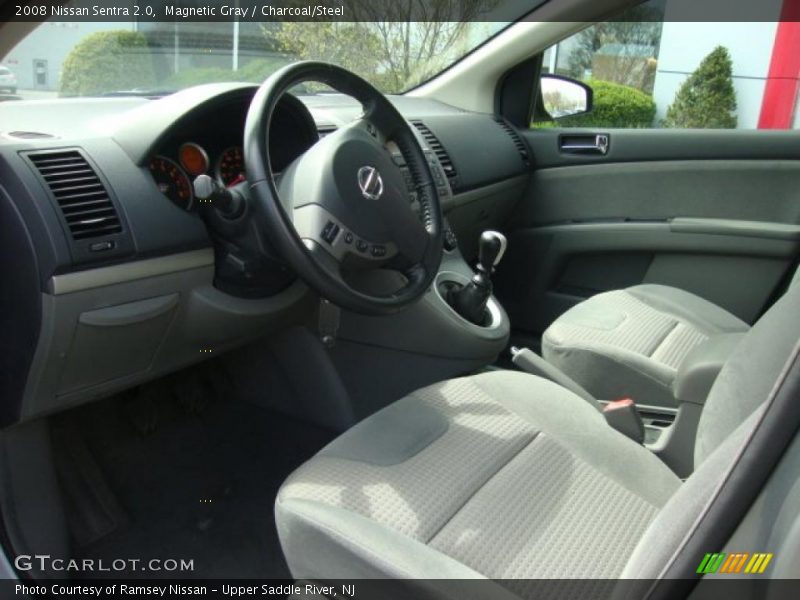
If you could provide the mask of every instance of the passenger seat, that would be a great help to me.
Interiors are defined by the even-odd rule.
[[[672,388],[680,364],[693,348],[713,337],[724,335],[741,335],[751,329],[746,323],[720,307],[695,295],[677,288],[661,285],[645,284],[599,294],[584,301],[564,313],[545,331],[542,341],[543,357],[579,383],[598,399],[615,399],[629,397],[641,405],[673,407],[677,405]]]

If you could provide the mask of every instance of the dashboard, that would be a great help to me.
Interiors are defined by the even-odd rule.
[[[0,262],[4,293],[0,295],[0,313],[4,318],[4,336],[0,337],[0,427],[51,413],[128,388],[294,324],[306,322],[318,300],[279,258],[253,266],[235,243],[214,238],[194,200],[192,179],[203,173],[230,187],[246,176],[242,146],[244,122],[256,85],[223,83],[195,87],[155,100],[143,98],[83,98],[0,103],[0,253],[9,259]],[[442,168],[443,208],[459,239],[469,243],[483,229],[499,226],[526,187],[531,164],[512,128],[492,115],[466,112],[433,100],[395,96],[389,98],[415,129],[428,157]],[[285,96],[273,115],[269,133],[271,169],[278,174],[324,135],[351,121],[361,113],[358,103],[341,95]]]

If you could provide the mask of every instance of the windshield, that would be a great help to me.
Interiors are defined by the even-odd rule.
[[[122,95],[158,96],[199,84],[230,81],[261,82],[275,70],[293,61],[308,59],[334,62],[361,75],[385,93],[399,93],[415,86],[443,70],[508,25],[504,22],[229,22],[70,22],[49,21],[36,26],[1,62],[15,75],[16,83],[5,91],[6,98],[33,99],[84,96]],[[301,90],[307,93],[320,92],[320,88],[311,86]]]

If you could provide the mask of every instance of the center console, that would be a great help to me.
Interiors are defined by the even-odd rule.
[[[512,362],[523,371],[551,380],[594,404],[598,404],[607,420],[612,427],[652,451],[680,477],[687,477],[694,471],[694,446],[701,413],[715,381],[727,360],[743,337],[744,333],[731,333],[714,336],[692,349],[680,365],[672,387],[677,407],[653,406],[635,403],[629,398],[623,398],[612,401],[594,398],[588,391],[562,371],[529,349],[511,348]]]
[[[394,315],[373,317],[342,311],[335,343],[330,347],[330,354],[354,402],[354,411],[357,417],[364,416],[420,387],[478,370],[492,363],[507,345],[510,333],[509,318],[501,305],[491,293],[491,272],[501,258],[505,243],[503,236],[494,232],[485,232],[481,237],[478,265],[475,271],[468,265],[459,250],[453,232],[449,229],[441,267],[435,281],[419,302]],[[398,285],[397,274],[387,271],[369,271],[361,274],[360,286],[369,286],[370,290],[390,289]]]

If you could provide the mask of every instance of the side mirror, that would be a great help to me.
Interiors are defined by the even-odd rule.
[[[566,77],[547,74],[541,76],[540,83],[541,105],[552,121],[562,118],[587,113],[592,109],[593,97],[592,88],[582,82]]]

